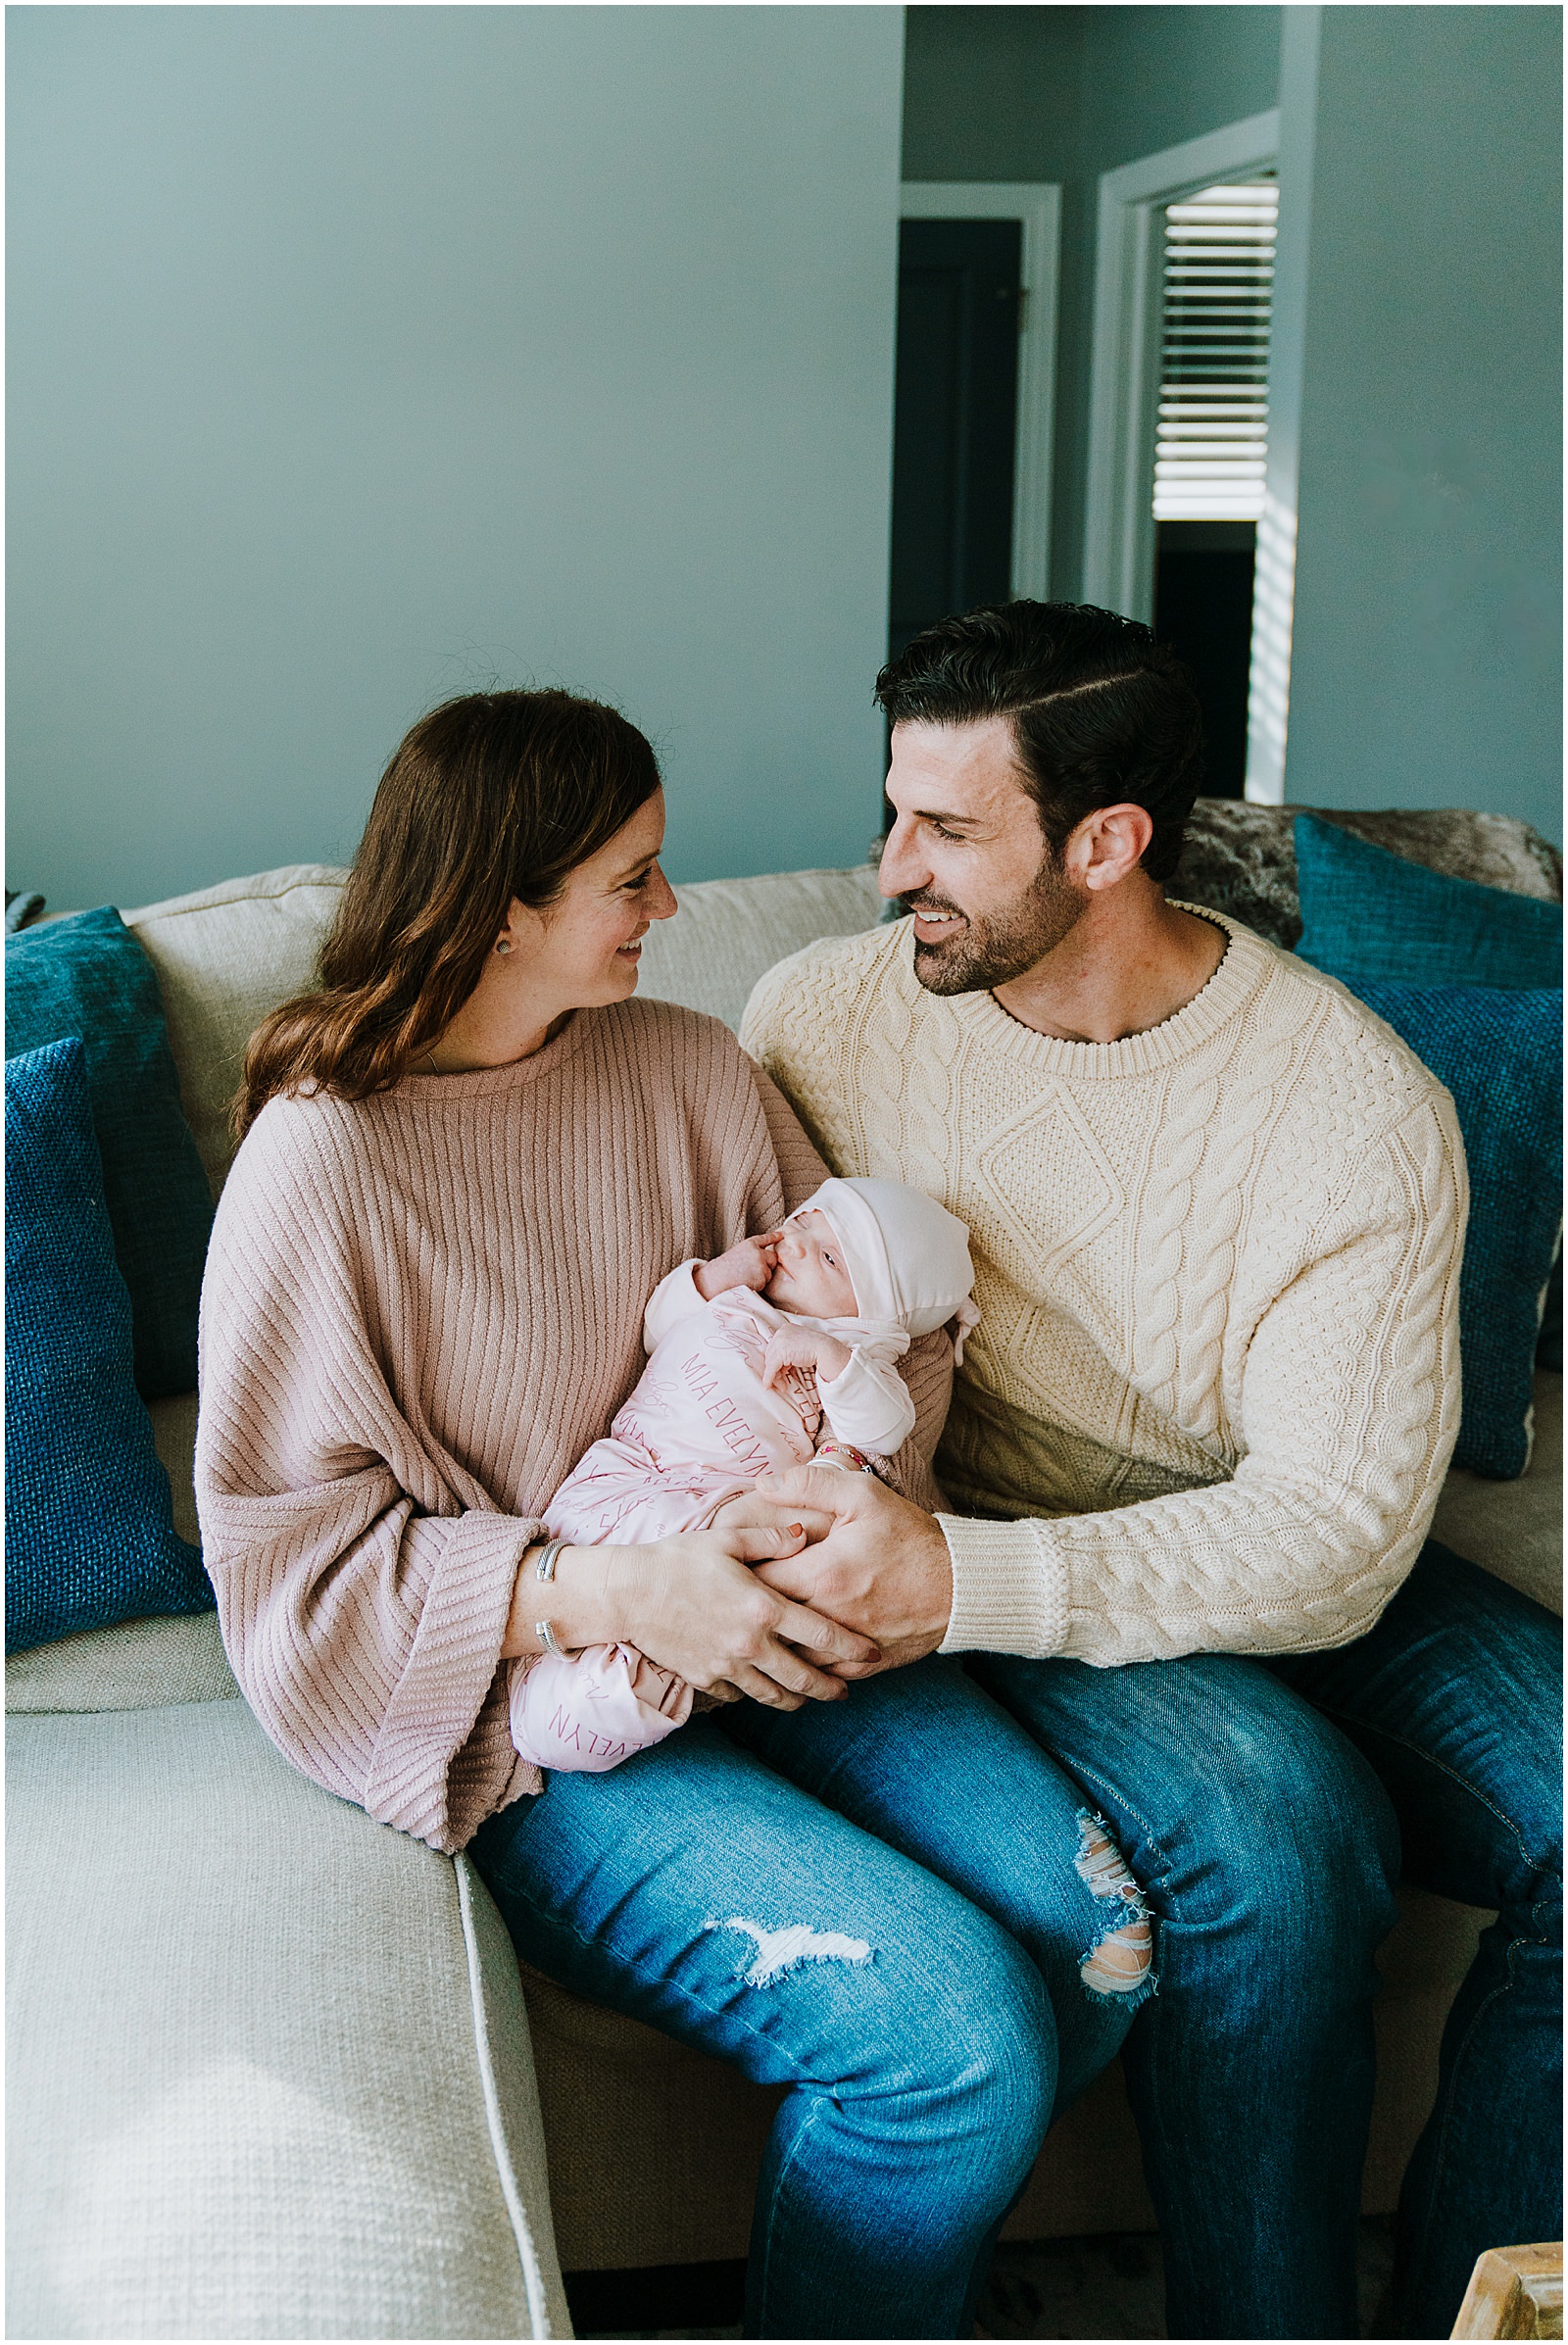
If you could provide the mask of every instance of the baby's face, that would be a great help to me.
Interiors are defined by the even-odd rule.
[[[815,1209],[797,1214],[783,1225],[776,1244],[776,1267],[763,1293],[780,1309],[819,1318],[856,1317],[858,1303],[838,1241],[824,1215]]]

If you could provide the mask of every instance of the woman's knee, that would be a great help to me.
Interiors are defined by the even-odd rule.
[[[1038,1968],[1007,1933],[976,1910],[958,1928],[937,1922],[938,1942],[922,1950],[911,2009],[906,2006],[893,2045],[905,2119],[913,2115],[965,2144],[971,2170],[994,2169],[1010,2196],[1032,2163],[1049,2125],[1056,2093],[1058,2059],[1056,2029],[1049,1995]]]

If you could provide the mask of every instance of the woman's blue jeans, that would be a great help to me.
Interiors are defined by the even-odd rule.
[[[1085,1986],[1080,1969],[1129,1912],[1080,1874],[1086,1800],[1033,1739],[951,1661],[934,1660],[855,1686],[848,1701],[781,1716],[749,1702],[693,1725],[607,1775],[550,1775],[543,1793],[499,1812],[470,1847],[521,1956],[568,1987],[731,2061],[756,2080],[791,2087],[775,2118],[756,2204],[748,2282],[748,2331],[757,2336],[896,2338],[965,2335],[995,2231],[1029,2173],[1053,2113],[1114,2056],[1141,1994],[1105,1996]]]

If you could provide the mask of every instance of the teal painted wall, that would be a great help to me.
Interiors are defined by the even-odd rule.
[[[1052,570],[1054,594],[1070,599],[1081,592],[1098,178],[1101,172],[1270,108],[1277,102],[1281,9],[1241,6],[911,7],[907,13],[905,75],[904,176],[913,180],[1037,179],[1060,183],[1062,202]]]
[[[878,819],[881,735],[868,694],[884,646],[903,12],[890,8],[22,8],[9,10],[9,884],[43,888],[54,904],[144,901],[252,869],[352,852],[381,764],[413,717],[438,698],[487,682],[564,682],[613,698],[657,739],[671,789],[669,866],[677,878],[858,859]]]
[[[1560,398],[1561,16],[1550,7],[1325,7],[1322,17],[1307,287],[1296,601],[1286,791],[1294,802],[1375,806],[1467,806],[1523,816],[1561,840]]]

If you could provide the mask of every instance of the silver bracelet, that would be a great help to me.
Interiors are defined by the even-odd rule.
[[[534,1622],[534,1635],[546,1651],[560,1658],[567,1657],[558,1641],[552,1622],[548,1618]]]
[[[535,1576],[537,1581],[546,1583],[555,1580],[557,1561],[560,1553],[572,1542],[564,1538],[552,1538],[545,1542],[541,1548],[535,1563]]]

